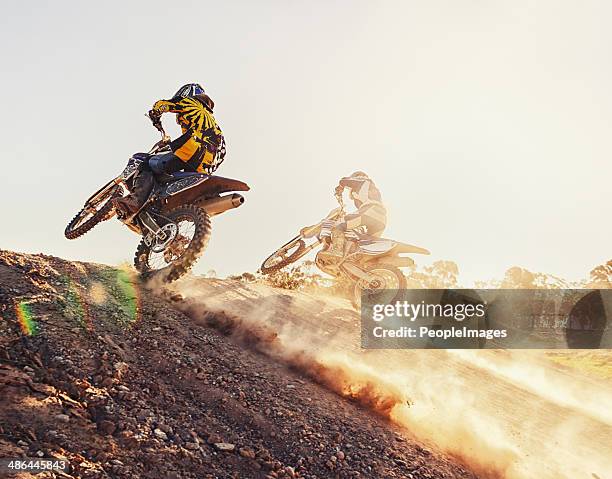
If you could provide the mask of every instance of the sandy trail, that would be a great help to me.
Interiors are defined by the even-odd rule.
[[[233,281],[190,278],[173,287],[186,297],[210,310],[224,311],[241,318],[248,327],[264,326],[274,330],[286,352],[306,351],[324,365],[342,368],[355,384],[366,382],[373,385],[382,393],[400,398],[390,415],[393,420],[406,427],[407,433],[461,459],[484,477],[527,478],[610,479],[612,475],[612,387],[551,366],[540,351],[503,351],[361,350],[359,317],[347,302],[339,299],[276,289],[255,283],[249,284]]]

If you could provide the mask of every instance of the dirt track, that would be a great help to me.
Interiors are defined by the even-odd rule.
[[[359,347],[359,318],[346,301],[233,281],[190,278],[175,285],[173,291],[142,288],[125,274],[97,265],[64,262],[55,258],[0,252],[0,299],[2,303],[0,388],[3,400],[0,416],[0,455],[64,454],[77,466],[72,477],[283,477],[454,478],[473,477],[607,479],[612,468],[612,418],[608,405],[612,397],[609,387],[552,367],[541,357],[527,352],[362,351]],[[26,339],[18,332],[19,304],[28,304],[40,333]]]
[[[407,436],[406,432],[366,406],[385,409],[386,398],[366,389],[350,401],[313,381],[343,371],[323,368],[308,355],[294,355],[292,364],[267,356],[278,342],[269,330],[250,327],[242,330],[235,318],[198,307],[198,321],[181,312],[188,302],[166,292],[147,290],[125,273],[105,266],[69,262],[43,255],[24,255],[0,251],[0,457],[65,457],[73,468],[66,477],[101,478],[396,478],[429,479],[478,477],[463,466]],[[61,477],[43,472],[35,477]]]
[[[269,289],[262,285],[214,280],[192,280],[174,286],[188,299],[186,311],[197,318],[197,304],[205,304],[207,309],[226,311],[243,319],[248,327],[271,326],[279,334],[280,348],[289,358],[295,349],[306,349],[323,364],[348,371],[354,383],[368,382],[377,385],[379,392],[396,398],[397,403],[388,414],[394,421],[409,428],[415,436],[459,457],[481,473],[511,478],[612,478],[612,390],[611,386],[553,366],[539,352],[519,351],[412,351],[402,350],[362,351],[359,346],[359,319],[348,303],[334,298],[316,297],[300,293]]]

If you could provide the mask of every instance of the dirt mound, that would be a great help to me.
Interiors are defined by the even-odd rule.
[[[363,387],[351,390],[351,383],[334,390],[340,371],[324,368],[306,356],[295,355],[293,363],[274,361],[275,333],[266,330],[246,332],[237,327],[237,319],[208,311],[205,321],[196,321],[185,313],[185,302],[176,296],[156,294],[140,285],[130,272],[99,265],[70,262],[43,255],[23,255],[0,250],[0,457],[62,457],[69,460],[73,470],[66,477],[101,478],[350,478],[472,478],[477,476],[445,457],[416,443],[383,417],[395,399]],[[43,472],[35,477],[52,477]]]

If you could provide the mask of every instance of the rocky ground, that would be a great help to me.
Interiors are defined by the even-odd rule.
[[[176,307],[183,299],[173,294],[156,294],[142,286],[127,272],[100,265],[71,262],[44,255],[27,255],[0,250],[0,457],[64,457],[72,464],[69,474],[41,473],[35,477],[122,478],[405,478],[417,479],[477,477],[452,460],[415,442],[408,434],[357,402],[347,400],[290,366],[272,360],[265,353],[266,335],[237,339],[228,335],[232,321],[211,314],[208,323],[194,322]]]

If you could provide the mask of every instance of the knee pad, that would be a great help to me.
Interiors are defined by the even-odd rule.
[[[336,223],[332,220],[326,220],[322,222],[320,237],[331,237],[332,231]]]
[[[357,241],[359,238],[359,236],[356,231],[352,230],[349,230],[344,233],[345,240],[346,239],[350,241]]]
[[[151,157],[148,163],[148,166],[150,170],[157,174],[162,174],[164,171],[164,167],[166,162],[161,158],[155,157]]]

